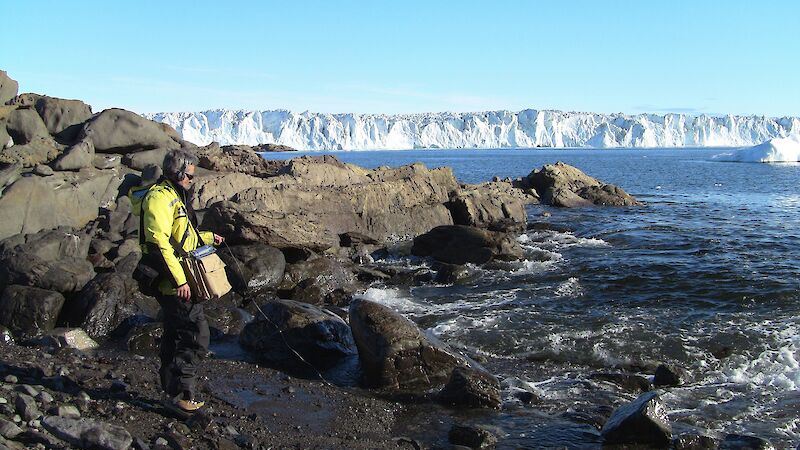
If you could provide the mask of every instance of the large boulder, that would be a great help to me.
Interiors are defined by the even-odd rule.
[[[65,293],[73,293],[81,290],[95,275],[93,264],[85,259],[70,257],[63,258],[53,261],[46,261],[32,254],[16,253],[2,258],[2,265],[0,265],[0,287],[13,284],[40,288]]]
[[[514,260],[522,258],[523,251],[518,242],[510,235],[499,232],[493,232],[463,225],[453,225],[449,226],[439,226],[422,235],[415,237],[413,243],[412,254],[418,256],[430,256],[439,261],[446,263],[459,265],[468,263],[483,264],[493,260]]]
[[[47,128],[39,115],[34,109],[26,108],[19,108],[9,113],[6,123],[6,128],[9,135],[13,138],[15,145],[27,144],[37,138],[51,138]]]
[[[132,112],[120,109],[112,108],[98,113],[85,123],[80,136],[90,138],[97,152],[106,153],[118,153],[123,154],[159,148],[175,149],[180,147],[180,136],[170,127],[144,118]]]
[[[91,239],[87,233],[65,226],[61,226],[56,229],[27,234],[19,234],[0,242],[0,258],[13,253],[19,253],[37,256],[46,262],[50,262],[67,257],[72,257],[80,259],[85,259],[89,251]]]
[[[105,337],[128,318],[136,313],[137,309],[129,296],[125,280],[119,275],[115,273],[107,273],[99,275],[89,282],[80,292],[77,297],[76,310],[83,312],[81,327],[93,338]]]
[[[48,177],[23,177],[7,187],[0,198],[0,211],[3,211],[4,218],[0,223],[0,239],[21,233],[32,233],[64,225],[80,229],[98,216],[100,208],[108,208],[113,204],[123,179],[122,174],[116,169],[104,170],[88,169],[77,172],[60,172]]]
[[[719,450],[774,450],[775,448],[768,440],[754,436],[731,434],[727,434],[719,446]]]
[[[356,299],[349,306],[349,319],[364,372],[366,384],[373,387],[401,391],[426,391],[446,383],[455,366],[466,365],[464,359],[454,354],[442,344],[428,339],[415,324],[398,313],[383,305],[362,299]]]
[[[526,179],[527,184],[535,189],[541,198],[542,202],[553,206],[570,207],[593,205],[606,205],[621,206],[640,205],[638,201],[619,187],[607,184],[587,175],[578,169],[562,162],[554,164],[549,164],[530,173]]]
[[[538,197],[534,190],[525,190],[514,187],[511,182],[497,181],[474,185],[465,185],[454,194],[448,205],[455,224],[479,227],[492,227],[505,226],[510,222],[524,227],[527,221],[526,205],[538,203]]]
[[[234,289],[240,292],[247,293],[247,296],[256,296],[264,290],[276,288],[283,279],[286,266],[286,261],[282,252],[276,248],[263,244],[251,244],[226,247],[231,251],[222,251],[218,252],[225,263],[229,279]]]
[[[18,92],[18,83],[14,80],[9,77],[6,71],[0,70],[0,105],[2,105],[14,98]]]
[[[318,258],[289,265],[279,289],[288,293],[289,297],[295,300],[320,305],[324,303],[338,304],[343,302],[348,304],[350,297],[362,287],[357,281],[349,263],[326,257]]]
[[[50,134],[57,137],[61,142],[72,143],[81,129],[81,124],[90,118],[92,114],[90,106],[81,101],[56,98],[27,92],[16,97],[8,103],[23,108],[33,108],[38,113]]]
[[[157,148],[155,149],[147,150],[126,154],[122,160],[122,163],[131,168],[140,171],[150,165],[162,166],[165,156],[171,150],[167,148]]]
[[[287,300],[277,300],[263,304],[252,322],[246,325],[240,336],[240,344],[261,361],[280,367],[297,367],[305,364],[297,358],[295,351],[310,364],[319,369],[325,369],[357,354],[357,350],[350,329],[342,319],[331,312],[303,303]]]
[[[92,167],[96,156],[93,144],[91,140],[86,139],[75,144],[65,150],[52,165],[53,168],[60,171],[69,170],[79,170],[83,168]]]
[[[601,430],[604,444],[639,444],[666,447],[670,445],[672,438],[672,428],[667,415],[667,411],[658,394],[654,392],[649,392],[641,395],[635,400],[616,409]]]
[[[11,285],[7,287],[0,298],[0,323],[10,329],[15,336],[25,338],[33,337],[55,328],[56,322],[65,300],[63,296],[57,292],[26,286]]]

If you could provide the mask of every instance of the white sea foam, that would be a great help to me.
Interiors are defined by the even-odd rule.
[[[427,307],[414,301],[411,297],[404,293],[400,289],[394,288],[383,289],[377,288],[368,288],[365,292],[354,296],[354,298],[368,300],[388,306],[397,311],[402,312],[410,312],[419,313],[427,311]]]
[[[718,374],[720,381],[726,381],[732,383],[765,386],[780,390],[792,391],[800,389],[800,337],[797,326],[793,324],[783,324],[781,329],[774,329],[775,323],[767,322],[752,328],[760,328],[766,335],[771,335],[768,339],[773,342],[768,348],[755,355],[733,355],[725,361]]]
[[[562,283],[556,288],[555,295],[558,297],[576,297],[584,295],[583,289],[579,281],[576,277],[572,277]]]

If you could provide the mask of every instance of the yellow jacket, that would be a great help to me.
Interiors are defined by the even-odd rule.
[[[201,246],[213,243],[213,233],[208,231],[198,232],[190,223],[186,208],[176,188],[167,180],[162,180],[149,189],[143,199],[141,206],[143,221],[144,244],[142,250],[146,254],[157,247],[170,273],[171,277],[165,275],[159,285],[159,291],[165,295],[175,295],[177,287],[185,284],[187,280],[180,262],[184,253],[194,250]],[[182,252],[176,251],[180,246],[183,241]]]

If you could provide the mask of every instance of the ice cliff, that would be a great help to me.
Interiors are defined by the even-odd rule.
[[[275,143],[305,150],[359,150],[437,148],[569,147],[669,147],[752,146],[774,138],[800,134],[800,117],[769,118],[761,116],[689,116],[681,114],[648,114],[632,115],[565,112],[548,110],[498,111],[463,113],[435,113],[402,115],[297,113],[285,110],[257,111],[210,110],[202,112],[184,112],[143,114],[146,118],[171,125],[187,140],[203,146],[215,140],[223,145]]]

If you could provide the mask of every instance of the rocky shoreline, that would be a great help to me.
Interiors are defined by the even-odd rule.
[[[459,183],[449,168],[430,169],[421,164],[371,170],[340,162],[332,156],[302,157],[284,161],[266,161],[257,152],[287,150],[211,144],[202,148],[184,140],[173,129],[124,110],[110,109],[94,114],[86,103],[34,94],[17,95],[17,84],[0,70],[0,210],[4,218],[0,225],[0,448],[217,448],[483,448],[493,446],[498,437],[484,429],[460,425],[457,411],[492,411],[502,407],[500,381],[475,361],[426,335],[416,324],[384,306],[358,297],[372,284],[408,286],[431,282],[454,283],[464,274],[464,264],[494,264],[523,257],[516,236],[528,227],[527,206],[540,203],[563,207],[606,205],[634,206],[640,203],[620,188],[594,179],[563,163],[547,165],[523,178],[470,185]],[[209,407],[193,418],[174,417],[160,406],[156,356],[161,329],[157,302],[140,293],[130,277],[139,258],[138,220],[131,212],[127,189],[157,180],[165,153],[180,147],[199,155],[194,204],[203,227],[226,237],[229,246],[220,251],[235,291],[205,306],[212,331],[212,347],[227,349],[203,362],[201,379]],[[672,432],[657,393],[637,386],[638,398],[596,423],[606,444],[670,445]],[[390,254],[412,255],[433,260],[429,270],[373,263]],[[431,413],[448,433],[414,435],[431,420]],[[660,378],[664,385],[680,383],[679,369],[663,367]],[[607,374],[616,383],[639,385],[617,375]]]

